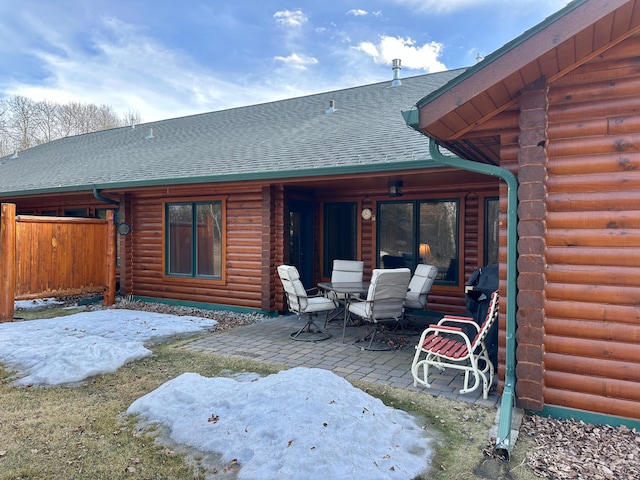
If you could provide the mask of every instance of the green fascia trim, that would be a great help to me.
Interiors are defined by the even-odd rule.
[[[576,409],[555,406],[545,405],[541,411],[535,411],[527,410],[528,413],[543,417],[549,417],[557,419],[574,419],[586,423],[596,425],[609,425],[613,427],[618,427],[622,425],[626,426],[631,429],[635,428],[640,431],[640,420],[610,415],[602,414]]]
[[[419,111],[417,108],[413,108],[405,111],[400,111],[403,117],[406,124],[410,127],[419,132]]]
[[[472,76],[479,71],[489,66],[495,61],[517,46],[523,43],[550,25],[588,1],[589,0],[573,0],[560,10],[548,17],[540,23],[533,27],[495,51],[473,66],[468,68],[465,72],[423,98],[416,103],[417,109],[421,108]]]
[[[230,311],[240,313],[255,313],[267,316],[271,316],[274,317],[278,315],[278,312],[266,312],[259,309],[220,304],[216,304],[201,302],[193,302],[159,298],[140,296],[133,296],[131,300],[152,303],[160,303],[175,306],[181,306],[201,309],[204,310],[215,310]]]
[[[384,172],[396,172],[415,169],[436,168],[441,166],[423,158],[413,160],[398,162],[393,161],[374,164],[370,164],[339,166],[253,173],[246,173],[230,175],[215,175],[173,178],[99,184],[92,184],[38,189],[22,191],[1,192],[0,197],[7,197],[28,196],[51,193],[63,193],[102,190],[108,189],[110,190],[126,188],[145,187],[207,183],[221,183],[239,181],[272,180],[285,180],[296,178],[323,176],[334,176],[352,174],[360,174]]]

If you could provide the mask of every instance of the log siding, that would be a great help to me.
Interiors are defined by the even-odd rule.
[[[192,195],[164,195],[158,191],[138,192],[132,196],[130,217],[136,234],[131,236],[131,252],[129,256],[131,263],[130,277],[126,281],[130,295],[193,302],[230,305],[255,309],[261,309],[263,305],[262,273],[263,253],[263,190],[255,187],[251,189],[236,189],[233,194],[226,192],[210,192],[209,200],[224,198],[225,219],[224,234],[226,241],[226,253],[223,269],[223,280],[208,280],[200,278],[187,279],[165,275],[164,268],[164,203],[176,201],[202,201],[205,188],[200,195],[194,194],[198,189],[191,189]]]
[[[640,259],[637,254],[640,244],[640,120],[637,113],[640,94],[640,74],[636,52],[640,39],[633,37],[549,86],[549,98],[552,105],[549,109],[546,220],[544,354],[544,402],[551,405],[601,412],[631,418],[640,418],[640,362],[637,354],[640,343]]]

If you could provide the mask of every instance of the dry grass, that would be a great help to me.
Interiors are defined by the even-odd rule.
[[[174,479],[205,478],[206,468],[201,458],[196,455],[189,460],[182,454],[157,444],[151,436],[140,434],[132,418],[123,418],[122,414],[134,400],[184,372],[196,372],[206,376],[215,376],[228,371],[253,371],[263,374],[275,373],[279,367],[191,352],[178,348],[185,340],[155,347],[153,357],[124,366],[117,373],[96,377],[77,387],[17,388],[10,385],[5,371],[0,384],[2,407],[0,414],[0,478],[5,479]],[[511,464],[506,464],[487,457],[483,452],[487,445],[487,433],[495,417],[495,410],[436,398],[424,394],[359,382],[356,386],[383,400],[386,404],[413,412],[424,417],[426,426],[441,432],[433,469],[428,476],[429,480],[500,478],[527,480],[534,478],[529,468],[520,464],[524,454],[515,450]],[[222,464],[214,478],[232,478],[224,473]]]

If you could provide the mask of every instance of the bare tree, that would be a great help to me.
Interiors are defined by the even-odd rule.
[[[35,127],[34,128],[36,136],[34,140],[35,144],[47,143],[58,137],[57,133],[57,115],[58,105],[47,100],[36,103]]]
[[[37,138],[36,131],[36,120],[37,110],[36,103],[27,97],[15,95],[9,98],[6,103],[9,114],[7,122],[8,127],[9,141],[17,149],[24,150],[36,144],[35,139]]]
[[[6,103],[2,100],[0,100],[0,156],[6,155],[9,151],[10,147],[8,143],[8,135],[7,122],[8,114],[6,108]]]
[[[110,106],[75,102],[69,102],[65,104],[58,104],[47,100],[37,102],[22,96],[14,96],[4,99],[0,99],[0,156],[4,156],[17,150],[21,150],[60,138],[114,128],[141,122],[141,113],[130,110],[123,116],[118,116]]]
[[[123,121],[123,125],[136,125],[142,122],[142,120],[140,112],[129,109],[127,113],[125,114],[124,115],[122,121]]]

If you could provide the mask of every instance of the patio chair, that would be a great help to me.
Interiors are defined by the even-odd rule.
[[[430,326],[422,332],[411,367],[411,371],[414,381],[414,386],[420,384],[430,388],[428,378],[430,365],[442,371],[447,368],[459,369],[464,371],[464,384],[459,394],[464,394],[476,391],[482,380],[483,392],[483,398],[487,399],[489,390],[493,381],[494,366],[490,360],[485,341],[487,335],[491,327],[497,320],[499,312],[499,296],[497,291],[492,293],[488,311],[483,323],[479,326],[471,317],[453,316],[447,315],[436,324]],[[473,339],[469,338],[464,329],[471,327],[476,333]],[[470,374],[475,382],[469,387]],[[418,370],[422,367],[422,375]]]
[[[424,310],[427,304],[428,297],[429,293],[438,273],[438,268],[432,265],[418,264],[409,284],[408,290],[405,301],[405,314],[402,323],[409,318],[409,312],[416,310]],[[408,321],[414,331],[417,329]],[[400,328],[404,328],[403,324]]]
[[[290,338],[303,341],[315,341],[328,339],[331,335],[319,327],[314,322],[314,317],[323,312],[327,315],[337,308],[337,302],[321,295],[309,295],[310,290],[306,290],[301,282],[299,272],[295,266],[285,265],[280,265],[277,269],[285,291],[289,310],[295,313],[300,317],[307,316],[307,321],[298,331],[291,334]]]
[[[331,283],[354,282],[362,282],[363,276],[364,262],[362,261],[334,259],[331,277]],[[359,295],[351,295],[343,293],[339,293],[332,291],[328,291],[325,295],[329,298],[336,301],[344,306],[347,295],[351,298],[359,298]],[[333,315],[328,315],[325,324],[325,329],[328,322],[334,320],[344,310],[341,308],[337,308]]]
[[[364,262],[362,261],[334,259],[331,277],[331,282],[362,282],[363,276]]]
[[[366,350],[389,350],[393,348],[389,342],[377,342],[374,347],[375,335],[381,332],[380,323],[386,321],[400,322],[404,313],[404,304],[412,272],[407,268],[398,268],[396,269],[373,269],[371,280],[366,299],[362,301],[354,301],[348,304],[349,313],[373,324],[374,329],[361,340],[356,342],[356,344],[362,343],[368,340],[368,344],[362,348]]]
[[[405,306],[406,309],[411,309],[420,310],[426,308],[429,293],[438,273],[437,266],[422,264],[417,265],[417,266],[409,284],[408,291],[406,295]]]

